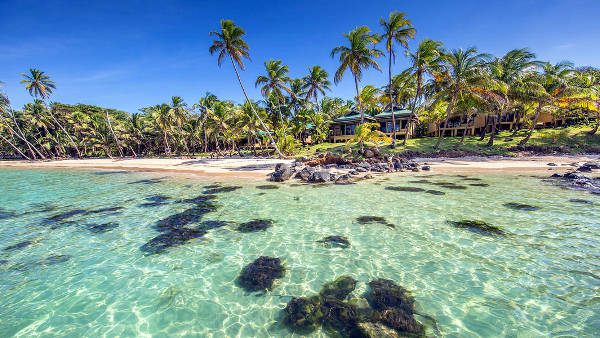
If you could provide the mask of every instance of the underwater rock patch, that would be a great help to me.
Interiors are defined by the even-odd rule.
[[[465,181],[479,181],[483,180],[480,178],[466,177],[462,179]]]
[[[266,190],[270,190],[279,189],[279,186],[271,184],[272,185],[262,185],[256,186],[257,189]]]
[[[203,230],[207,231],[210,230],[220,228],[232,223],[232,222],[221,221],[217,220],[207,220],[209,221],[205,221],[201,222],[197,228]]]
[[[426,193],[434,195],[445,195],[446,193],[441,191],[433,190],[426,190],[425,193]]]
[[[329,248],[334,247],[347,248],[351,246],[350,241],[346,238],[347,237],[334,235],[335,236],[328,236],[316,242],[321,243],[322,243],[327,247]]]
[[[360,318],[356,306],[347,303],[335,298],[323,298],[320,307],[321,311],[323,314],[322,320],[325,330],[333,336],[337,333],[344,337],[350,337],[355,335],[358,330],[357,324]]]
[[[110,231],[115,229],[119,226],[118,223],[113,222],[109,222],[107,223],[101,223],[103,224],[97,223],[92,223],[86,224],[86,227],[90,232],[95,233],[102,233]]]
[[[345,300],[348,295],[356,288],[357,280],[349,276],[341,276],[332,282],[326,283],[322,288],[320,292],[320,296],[324,298],[329,298],[333,297],[341,301]]]
[[[387,222],[387,221],[384,217],[378,216],[360,216],[356,219],[358,223],[363,225],[376,223],[388,226],[388,227],[395,228],[395,225]]]
[[[152,184],[156,184],[162,182],[162,179],[158,178],[154,178],[150,179],[144,179],[132,182],[127,183],[130,184],[148,184],[146,185]]]
[[[243,223],[242,223],[238,226],[236,230],[244,233],[260,231],[265,231],[265,230],[273,225],[274,221],[269,219],[256,219],[251,221]]]
[[[291,301],[287,303],[286,307],[284,309],[285,314],[283,322],[295,331],[304,332],[308,333],[317,329],[320,325],[323,315],[320,306],[320,297],[314,296],[309,298],[303,297],[293,297]]]
[[[184,244],[190,240],[204,236],[207,231],[196,229],[183,228],[179,229],[175,229],[157,236],[152,239],[140,247],[140,250],[149,254],[159,254],[165,251],[169,248],[179,246]]]
[[[459,190],[464,190],[468,188],[465,186],[459,185],[452,183],[448,183],[450,184],[436,184],[440,187],[448,189]]]
[[[486,183],[471,183],[473,184],[469,184],[469,186],[480,187],[487,187],[490,185]]]
[[[78,215],[82,215],[87,213],[87,211],[82,209],[74,209],[76,210],[71,210],[46,218],[42,221],[42,225],[47,225],[55,223],[64,221],[74,216]]]
[[[109,207],[97,209],[90,210],[85,213],[87,214],[95,214],[109,212],[115,212],[125,208],[121,206],[116,206],[118,207]]]
[[[424,179],[420,180],[417,180],[409,181],[409,183],[418,184],[430,184],[431,182],[431,181]]]
[[[206,205],[208,202],[217,198],[217,196],[215,195],[209,194],[211,195],[201,195],[191,198],[182,200],[176,202],[181,202],[198,205]]]
[[[370,299],[369,300],[373,308],[377,310],[381,310],[389,308],[395,308],[400,309],[410,314],[412,314],[414,310],[414,304],[415,300],[410,292],[394,282],[395,281],[379,278],[368,283],[371,289],[369,295]]]
[[[3,251],[10,251],[24,248],[34,243],[30,241],[25,241],[12,245],[8,246],[3,249]]]
[[[396,308],[390,308],[382,311],[377,311],[373,319],[380,323],[399,332],[403,333],[407,333],[413,336],[420,336],[425,337],[425,330],[424,326],[417,321],[414,316],[404,311],[400,310]]]
[[[262,256],[243,268],[240,275],[237,280],[238,284],[248,291],[252,291],[271,290],[276,279],[279,279],[283,277],[285,271],[285,267],[281,263],[280,259],[266,256]]]
[[[200,206],[196,206],[185,210],[181,212],[167,217],[159,220],[155,224],[155,228],[161,231],[166,231],[181,228],[191,223],[195,223],[200,222],[204,215],[217,209],[216,205],[211,204],[207,203],[207,204]]]
[[[130,173],[127,171],[101,171],[99,172],[95,172],[92,174],[100,176],[106,175],[123,174]]]
[[[536,211],[542,209],[539,207],[525,204],[511,202],[503,204],[504,207],[509,208],[514,210],[529,211]]]
[[[52,265],[62,263],[67,261],[71,259],[71,255],[52,255],[48,257],[47,258],[37,262],[38,265]]]
[[[0,207],[0,220],[9,218],[17,216],[15,215],[17,214],[13,211],[7,210],[3,208]]]
[[[449,223],[458,228],[465,228],[475,232],[483,233],[484,234],[491,233],[499,235],[503,235],[504,231],[500,228],[479,220],[462,220],[458,221],[449,221]]]
[[[239,189],[243,187],[239,186],[222,186],[218,185],[220,186],[213,186],[210,188],[206,188],[203,193],[208,195],[212,194],[216,194],[226,192],[231,192]]]
[[[594,203],[594,202],[588,200],[580,199],[569,199],[569,202],[576,203],[591,205],[595,204]]]
[[[425,191],[425,189],[416,187],[398,186],[389,186],[384,188],[387,190],[395,191],[408,192],[421,192]]]

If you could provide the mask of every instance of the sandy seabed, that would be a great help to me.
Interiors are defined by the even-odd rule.
[[[157,158],[140,159],[97,159],[38,161],[0,161],[0,168],[68,168],[154,172],[165,174],[193,176],[204,178],[266,180],[276,164],[281,163],[290,163],[294,160],[286,159],[233,158],[162,159]],[[433,158],[423,158],[415,159],[418,163],[430,165],[432,173],[489,172],[521,173],[526,172],[536,172],[540,174],[551,172],[563,173],[572,169],[576,165],[591,161],[598,161],[600,157],[595,155],[583,156],[564,156],[491,157]],[[557,166],[548,166],[552,162]]]

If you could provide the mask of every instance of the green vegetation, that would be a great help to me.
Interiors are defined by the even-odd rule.
[[[289,69],[282,60],[271,59],[265,62],[265,72],[257,77],[254,84],[261,89],[263,100],[255,102],[249,99],[237,69],[245,70],[244,59],[250,59],[250,47],[245,40],[246,31],[230,20],[221,20],[219,29],[209,33],[214,39],[208,53],[216,55],[218,67],[229,59],[246,100],[241,105],[208,93],[189,106],[180,96],[173,96],[170,102],[140,108],[137,114],[82,104],[72,105],[48,102],[58,88],[47,73],[31,68],[21,82],[34,100],[18,110],[14,108],[6,94],[0,91],[0,156],[8,158],[45,159],[49,158],[107,156],[232,155],[298,156],[314,154],[317,150],[343,152],[344,146],[324,143],[331,134],[330,124],[337,118],[350,113],[360,115],[361,124],[352,127],[355,134],[347,146],[355,156],[361,153],[365,143],[391,144],[381,149],[383,155],[407,152],[411,154],[450,154],[509,155],[519,150],[578,153],[599,151],[599,141],[595,135],[600,127],[600,70],[589,67],[576,68],[569,61],[553,64],[536,60],[535,54],[525,48],[515,49],[497,58],[472,48],[446,50],[441,42],[427,39],[420,41],[414,50],[408,49],[408,43],[418,33],[406,14],[396,11],[379,20],[379,33],[366,26],[358,27],[344,35],[344,44],[333,49],[329,55],[338,59],[339,65],[334,75],[334,82],[339,84],[348,70],[352,74],[357,95],[351,101],[327,96],[331,85],[328,72],[317,65],[308,68],[308,74],[301,78],[289,78]],[[396,123],[395,112],[401,109],[411,111],[407,129],[420,136],[438,132],[440,138],[409,138],[413,133],[406,133],[401,147],[396,147],[395,129],[390,138],[379,131],[379,124],[365,123],[364,115],[391,111],[392,126]],[[377,60],[385,55],[388,73],[385,84],[359,86],[365,72],[371,69],[382,71]],[[581,127],[536,130],[541,116],[583,123]],[[439,131],[447,127],[452,120],[465,126],[460,138],[448,138],[444,143],[444,133]],[[486,118],[481,136],[466,136],[467,128],[477,115]],[[393,68],[400,44],[410,66],[394,75]],[[517,122],[510,124],[510,131],[500,131],[501,122],[508,120]],[[586,125],[595,120],[595,126]]]

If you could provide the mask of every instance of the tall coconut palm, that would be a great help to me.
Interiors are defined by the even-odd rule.
[[[290,84],[289,110],[294,112],[295,115],[303,106],[306,102],[305,96],[306,94],[304,88],[304,79],[300,78],[296,78],[291,81]]]
[[[309,74],[303,78],[303,89],[305,90],[307,99],[314,98],[315,103],[318,111],[321,111],[318,102],[318,92],[325,96],[325,90],[330,90],[329,87],[331,83],[328,79],[328,73],[324,69],[317,65],[312,67],[308,68]]]
[[[417,105],[419,104],[423,94],[423,89],[424,77],[427,75],[431,75],[434,73],[439,73],[442,69],[442,43],[434,40],[427,39],[420,42],[415,51],[406,53],[410,64],[409,69],[415,77],[416,85],[416,89],[411,108],[411,115],[407,127],[407,131],[403,143],[405,145],[409,135],[412,125],[417,119],[416,113]]]
[[[572,64],[568,62],[561,62],[554,64],[547,62],[542,67],[542,73],[533,72],[528,74],[515,83],[514,95],[519,98],[522,102],[536,105],[535,112],[529,131],[524,139],[519,142],[521,146],[526,144],[530,138],[537,124],[540,115],[546,108],[555,110],[557,105],[560,101],[569,99],[576,93],[578,89],[571,85],[570,80],[574,73]]]
[[[285,85],[291,82],[291,78],[286,75],[289,71],[288,66],[282,64],[282,60],[275,60],[271,59],[268,61],[264,62],[265,69],[267,75],[259,75],[255,82],[255,88],[262,84],[261,93],[267,100],[271,94],[275,96],[277,106],[281,125],[283,131],[284,139],[286,136],[286,126],[284,123],[281,111],[281,101],[284,99],[282,90],[290,94],[291,94],[291,90]]]
[[[381,70],[375,59],[385,54],[380,50],[373,47],[381,39],[377,34],[371,34],[370,29],[366,26],[361,26],[344,35],[348,40],[349,46],[339,46],[333,49],[331,53],[332,58],[339,53],[339,61],[341,64],[335,73],[334,80],[336,84],[341,81],[346,70],[350,70],[354,77],[357,100],[360,96],[358,83],[362,78],[363,74],[363,70],[370,68]],[[364,116],[361,102],[358,101],[359,109],[361,116],[361,124],[364,123]]]
[[[25,78],[20,82],[23,83],[31,96],[36,98],[39,96],[44,102],[53,92],[56,87],[54,82],[44,72],[37,69],[31,68],[29,74],[21,73],[21,75]],[[48,112],[54,121],[63,131],[67,136],[74,147],[79,157],[81,157],[81,154],[77,145],[68,132],[56,118],[50,108]]]
[[[218,31],[211,31],[208,36],[215,36],[216,38],[208,51],[212,54],[218,53],[218,65],[221,66],[223,59],[228,55],[236,74],[239,83],[246,99],[246,101],[250,101],[240,78],[236,65],[237,63],[243,71],[245,70],[242,58],[246,57],[250,59],[249,54],[249,46],[243,39],[245,32],[243,28],[235,25],[233,21],[229,20],[221,20],[221,29]],[[279,156],[283,158],[284,157],[268,130],[266,126],[256,111],[253,106],[251,106],[252,110],[256,116],[275,149]]]
[[[479,54],[476,49],[472,47],[466,50],[461,49],[452,51],[451,53],[443,55],[446,68],[442,73],[437,74],[442,90],[439,94],[449,100],[444,124],[444,128],[447,128],[448,122],[453,109],[461,96],[466,94],[477,95],[476,89],[486,86],[488,82],[488,75],[485,68],[484,59],[485,55]],[[440,132],[439,138],[434,148],[438,150],[443,139],[444,133]]]
[[[391,13],[390,12],[388,22],[382,17],[380,20],[380,25],[384,31],[382,35],[384,39],[389,58],[388,72],[389,86],[392,87],[392,64],[395,60],[396,53],[394,47],[394,42],[398,43],[404,48],[408,49],[408,40],[414,38],[416,31],[412,26],[412,22],[406,18],[406,14],[396,11]],[[394,109],[394,105],[390,104],[393,129],[391,146],[394,147],[396,142],[396,127]],[[391,90],[389,92],[389,102],[393,102]]]
[[[203,129],[204,139],[203,150],[206,154],[207,150],[208,140],[207,126],[206,122],[208,114],[208,111],[218,100],[217,96],[208,92],[207,92],[204,97],[200,98],[198,102],[192,106],[192,110],[199,110],[201,118],[201,124]]]
[[[185,149],[188,154],[190,153],[185,137],[183,137],[182,126],[188,118],[188,110],[187,105],[181,97],[177,96],[173,96],[170,104],[170,108],[169,112],[177,126],[177,130]]]

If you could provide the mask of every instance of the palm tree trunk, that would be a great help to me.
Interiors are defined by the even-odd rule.
[[[489,116],[486,116],[486,118],[485,123],[479,138],[478,141],[483,141],[485,138],[487,132],[487,128],[489,124]]]
[[[364,116],[362,108],[362,104],[360,99],[360,95],[358,87],[358,82],[356,73],[355,75],[354,73],[355,87],[357,93],[357,97],[356,97],[361,118],[361,124],[365,123],[364,122]]]
[[[411,109],[411,113],[406,127],[406,131],[403,143],[402,146],[406,145],[406,143],[409,137],[409,133],[411,129],[413,122],[415,119],[416,106],[419,99],[421,95],[422,87],[421,82],[422,84],[422,73],[419,71],[417,71],[417,88],[414,99]]]
[[[12,119],[15,124],[15,126],[20,135],[20,139],[21,138],[25,141],[29,151],[30,151],[31,154],[33,159],[35,160],[36,158],[35,154],[32,148],[35,148],[31,143],[27,141],[24,134],[21,130],[18,123],[17,122],[11,110],[10,116],[11,114]],[[42,158],[43,159],[45,159],[43,155],[37,151],[37,148],[36,150]]]
[[[121,157],[123,157],[123,153],[121,148],[120,143],[112,127],[108,113],[107,109],[105,112],[106,114],[106,119],[110,130],[115,140],[120,156]]]
[[[600,101],[597,101],[597,104],[596,104],[598,111],[596,118],[597,118],[597,121],[594,128],[587,134],[591,135],[594,135],[598,130],[600,126]]]
[[[74,146],[79,158],[81,158],[81,154],[76,143],[75,143],[70,135],[66,130],[57,120],[50,110],[48,110],[48,112],[54,121],[65,133],[72,144]]]
[[[463,134],[460,141],[456,144],[455,149],[459,149],[464,143],[464,142],[469,125],[468,127],[468,124],[469,118],[467,115],[467,122],[465,123],[465,127],[463,131]]]
[[[0,114],[0,116],[13,135],[15,135],[24,142],[25,142],[28,147],[30,152],[32,153],[32,156],[35,160],[35,155],[32,150],[32,148],[37,152],[40,157],[45,160],[46,158],[40,153],[38,149],[34,146],[26,139],[22,133],[21,134],[21,135],[18,133],[10,126],[9,121],[5,121],[7,120]],[[10,115],[12,116],[15,123],[20,132],[20,129],[17,124],[13,114]]]
[[[492,147],[494,142],[494,138],[496,133],[497,123],[499,119],[499,117],[497,114],[494,118],[492,125],[492,128],[490,138],[487,144],[488,147]],[[503,112],[499,115],[502,116]]]
[[[284,141],[285,140],[287,139],[286,132],[286,128],[284,124],[281,111],[281,107],[280,103],[279,96],[276,95],[277,99],[278,110],[280,119],[281,126],[283,130]]]
[[[541,112],[542,106],[541,104],[538,104],[538,106],[536,114],[531,127],[527,135],[524,139],[519,142],[519,145],[522,146],[526,144],[530,138],[536,126]]]
[[[248,97],[244,87],[241,81],[237,68],[233,59],[231,55],[229,55],[236,74],[238,80],[243,91],[244,95],[252,110],[254,114],[257,118],[259,121],[265,132],[269,137],[271,142],[280,158],[285,158],[285,157],[281,152],[269,132],[264,123],[260,117],[255,110]]]
[[[171,152],[167,137],[166,129],[163,129],[163,138],[165,145],[165,151],[167,155],[171,153]]]
[[[453,94],[451,101],[447,107],[446,116],[444,124],[444,129],[446,129],[448,124],[449,119],[454,105],[457,99],[457,94]],[[439,130],[441,131],[440,132],[438,140],[435,146],[434,145],[434,149],[439,149],[440,146],[444,136],[444,131]]]
[[[28,160],[31,160],[31,158],[27,156],[16,147],[13,143],[2,135],[0,133],[0,137],[12,147],[17,151],[20,155]]]
[[[394,148],[396,143],[396,126],[395,122],[394,105],[392,94],[392,78],[391,74],[392,58],[392,54],[390,51],[389,60],[389,66],[388,70],[389,80],[389,86],[388,88],[392,120],[392,139],[391,148]]]

